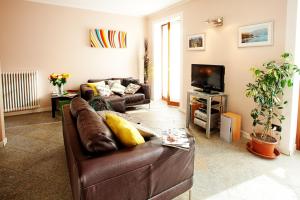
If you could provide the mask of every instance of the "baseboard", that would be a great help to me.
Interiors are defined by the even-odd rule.
[[[2,140],[4,141],[0,141],[0,147],[4,147],[7,143],[7,138],[6,137]]]
[[[246,139],[251,140],[251,138],[250,133],[247,132],[243,130],[241,130],[242,136],[243,137]]]
[[[44,108],[40,108],[29,110],[19,111],[4,113],[4,115],[5,117],[10,116],[20,115],[27,114],[36,113],[50,111],[52,110],[51,107],[42,107]]]

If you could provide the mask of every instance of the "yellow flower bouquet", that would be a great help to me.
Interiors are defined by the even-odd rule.
[[[52,82],[53,86],[57,86],[56,85],[59,87],[65,84],[66,84],[67,79],[70,77],[70,74],[66,73],[58,74],[52,73],[51,75],[50,73],[49,79],[51,84]]]
[[[58,95],[64,95],[63,87],[64,83],[65,85],[67,80],[70,76],[71,75],[67,73],[57,74],[53,73],[49,75],[49,80],[51,84],[52,82],[53,86],[57,86],[58,91]]]

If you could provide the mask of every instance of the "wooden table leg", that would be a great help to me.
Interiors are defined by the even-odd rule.
[[[52,118],[55,118],[56,106],[56,98],[51,98],[52,112]]]
[[[190,120],[191,116],[191,112],[190,99],[190,92],[187,92],[187,100],[186,105],[187,103],[186,108],[186,128],[189,128]]]

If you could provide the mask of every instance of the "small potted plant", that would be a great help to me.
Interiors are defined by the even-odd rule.
[[[253,119],[253,129],[251,145],[252,150],[257,154],[262,156],[271,158],[274,154],[274,150],[280,138],[275,136],[272,127],[272,123],[281,125],[285,117],[281,112],[287,102],[284,98],[284,88],[293,86],[293,77],[295,73],[299,73],[300,71],[297,66],[291,63],[291,54],[285,52],[281,57],[282,61],[278,62],[274,61],[267,62],[260,68],[253,67],[251,70],[255,78],[254,83],[247,83],[246,96],[252,98],[256,104],[256,107],[251,112],[251,116]],[[258,130],[257,127],[259,127],[263,130]]]

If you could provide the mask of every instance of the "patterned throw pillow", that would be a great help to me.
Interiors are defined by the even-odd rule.
[[[131,83],[126,87],[125,92],[127,94],[134,94],[139,90],[141,86],[136,84]]]
[[[107,81],[110,88],[112,88],[113,84],[116,83],[121,84],[121,80],[109,80]]]
[[[109,87],[108,85],[103,85],[105,86],[101,85],[98,85],[100,86],[96,86],[96,88],[100,96],[110,96],[112,92]]]
[[[119,83],[117,82],[116,82],[112,85],[111,90],[111,91],[117,94],[124,95],[124,94],[126,87],[125,87]]]

